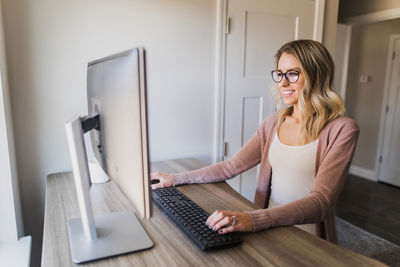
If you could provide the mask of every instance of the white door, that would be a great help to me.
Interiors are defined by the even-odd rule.
[[[391,67],[388,71],[390,71],[389,86],[388,105],[386,111],[386,115],[383,146],[382,154],[382,158],[379,175],[379,180],[399,186],[400,186],[400,108],[400,36],[396,39],[394,39],[394,48]]]
[[[274,67],[274,55],[282,44],[295,39],[313,39],[318,28],[323,25],[314,26],[316,19],[319,1],[314,0],[227,0],[227,15],[230,21],[230,30],[226,40],[226,61],[224,139],[226,146],[226,158],[230,157],[242,147],[254,133],[263,119],[274,110],[274,103],[270,90],[273,85],[270,72]],[[248,199],[253,200],[256,184],[258,168],[254,168],[228,182],[230,185]]]

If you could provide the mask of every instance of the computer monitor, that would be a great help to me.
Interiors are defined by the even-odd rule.
[[[145,81],[144,49],[133,49],[91,62],[89,62],[87,72],[87,97],[89,114],[100,114],[100,131],[95,130],[90,132],[92,147],[95,156],[107,174],[118,186],[135,207],[139,214],[144,218],[150,218],[150,195],[147,136]]]
[[[91,183],[84,139],[84,134],[90,132],[93,151],[104,170],[132,203],[140,217],[150,218],[150,196],[148,160],[145,83],[145,57],[143,48],[136,48],[88,63],[87,80],[88,106],[89,116],[75,118],[65,124],[66,131],[81,217],[67,221],[72,261],[79,263],[127,253],[152,247],[153,243],[132,211],[116,212],[94,216],[90,196],[90,189]]]

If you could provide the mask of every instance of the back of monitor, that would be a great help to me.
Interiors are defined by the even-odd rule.
[[[100,131],[91,131],[91,139],[93,152],[105,171],[118,185],[126,197],[132,202],[140,216],[150,218],[150,197],[148,155],[147,133],[145,81],[145,57],[143,48],[137,48],[88,63],[87,83],[88,107],[89,114],[100,114]]]

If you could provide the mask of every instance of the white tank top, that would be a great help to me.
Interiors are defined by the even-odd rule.
[[[270,147],[268,156],[272,170],[272,174],[271,195],[268,208],[271,208],[291,202],[307,196],[310,192],[314,182],[315,178],[316,150],[317,152],[318,139],[306,145],[295,146],[291,146],[281,143],[276,132]],[[306,224],[304,225],[294,225],[316,236],[315,224]]]

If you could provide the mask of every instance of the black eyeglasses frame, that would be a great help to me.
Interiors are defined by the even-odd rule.
[[[276,83],[280,83],[282,80],[284,76],[288,82],[291,83],[296,83],[298,80],[300,75],[300,71],[296,70],[290,70],[284,73],[280,72],[282,71],[276,70],[272,70],[271,72],[272,80]],[[290,81],[288,77],[288,74],[293,72],[297,73],[297,77],[295,81]],[[274,77],[274,73],[281,73],[282,75],[279,81],[275,80]]]

